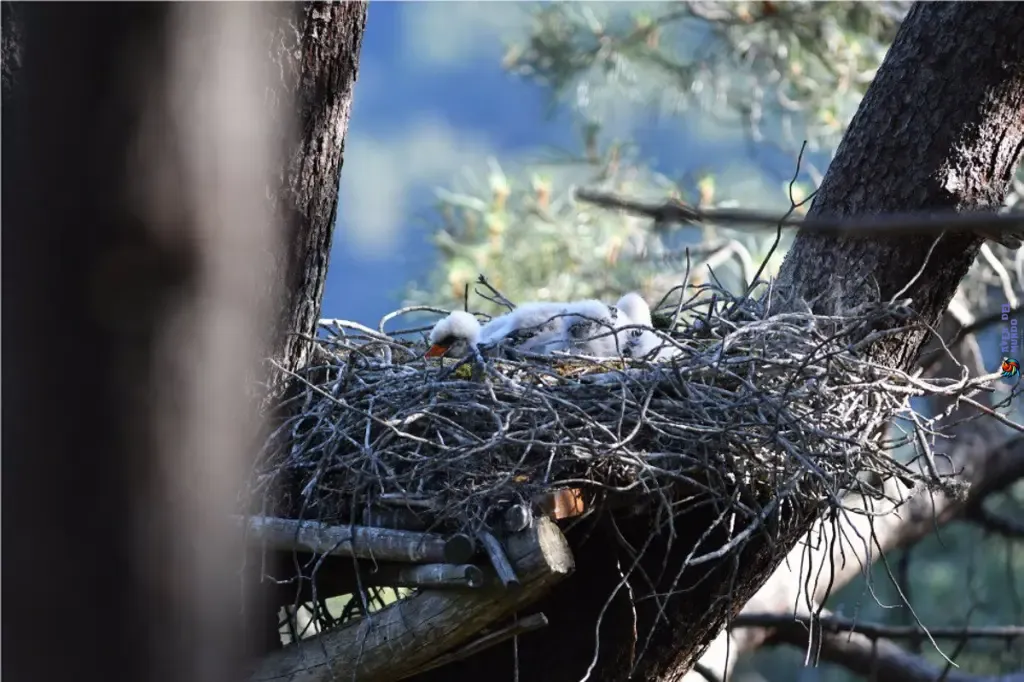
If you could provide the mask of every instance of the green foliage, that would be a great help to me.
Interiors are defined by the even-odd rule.
[[[697,106],[719,117],[743,122],[761,140],[761,124],[776,117],[783,126],[797,125],[812,145],[835,146],[911,3],[903,2],[784,2],[669,3],[589,4],[580,3],[547,5],[537,11],[532,34],[511,47],[505,61],[509,70],[547,85],[553,97],[570,101],[588,120],[602,120],[594,104],[627,99],[673,113]]]
[[[654,302],[680,281],[689,261],[692,285],[713,275],[732,289],[742,287],[772,246],[773,236],[714,229],[652,229],[650,222],[576,203],[571,194],[573,186],[588,185],[654,201],[674,197],[705,207],[742,204],[743,190],[717,181],[718,169],[679,168],[672,179],[646,167],[629,142],[607,137],[608,106],[643,111],[655,104],[664,113],[681,113],[700,105],[723,121],[744,122],[743,128],[762,139],[765,123],[793,132],[784,147],[794,156],[802,141],[830,150],[860,98],[898,24],[906,3],[754,3],[565,3],[538,6],[529,35],[509,47],[505,68],[547,86],[554,102],[569,100],[580,117],[580,151],[578,156],[552,159],[530,168],[507,170],[492,160],[487,179],[471,178],[449,190],[439,190],[433,238],[440,256],[441,267],[421,288],[411,287],[408,302],[460,306],[466,288],[481,272],[512,301],[594,297],[610,299],[635,289]],[[765,275],[774,275],[785,253],[785,243],[775,251]],[[778,209],[788,208],[788,183],[778,185]],[[799,182],[792,189],[797,203],[811,192],[807,183]]]

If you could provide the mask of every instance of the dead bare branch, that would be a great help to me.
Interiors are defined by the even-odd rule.
[[[511,638],[540,629],[548,625],[548,621],[544,614],[540,613],[516,620],[511,624],[494,632],[487,634],[454,652],[438,657],[422,668],[419,672],[425,672],[466,658]]]
[[[945,675],[946,682],[1024,682],[1024,672],[1000,676],[973,675],[959,670],[944,670],[934,666],[921,657],[908,652],[889,640],[856,632],[828,632],[816,627],[809,631],[806,620],[787,619],[785,623],[779,622],[774,625],[769,643],[782,643],[816,652],[821,660],[841,665],[851,672],[881,682],[934,682]],[[834,617],[825,612],[825,622]]]
[[[1024,523],[1011,518],[1002,517],[979,504],[969,508],[965,515],[965,519],[981,527],[984,531],[1011,539],[1024,540]]]
[[[895,626],[862,622],[834,615],[816,617],[787,615],[776,613],[751,613],[738,615],[729,626],[732,628],[757,627],[771,628],[790,626],[794,623],[798,623],[808,631],[813,627],[826,634],[857,633],[876,640],[881,638],[900,639],[922,637],[928,635],[937,639],[960,639],[964,638],[995,639],[1009,641],[1024,638],[1024,626],[970,627],[957,628],[951,627],[941,627]]]
[[[1024,212],[1009,212],[1001,214],[982,212],[961,213],[953,211],[921,213],[892,213],[884,215],[839,219],[823,217],[786,218],[776,214],[754,210],[723,208],[701,209],[673,200],[658,204],[637,201],[611,193],[580,189],[575,194],[577,199],[605,208],[620,210],[644,216],[661,223],[697,224],[716,223],[729,225],[731,229],[750,230],[776,229],[780,226],[809,229],[824,234],[847,237],[914,234],[937,235],[945,231],[985,232],[996,235],[1005,234],[1010,235],[1024,230]]]

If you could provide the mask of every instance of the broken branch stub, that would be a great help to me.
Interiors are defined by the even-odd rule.
[[[483,629],[532,603],[574,570],[574,561],[568,543],[555,523],[540,517],[531,529],[508,537],[505,550],[522,584],[517,590],[506,590],[491,586],[474,590],[424,590],[359,620],[268,655],[251,675],[250,682],[348,682],[353,681],[394,682],[416,673],[438,657],[472,640]]]

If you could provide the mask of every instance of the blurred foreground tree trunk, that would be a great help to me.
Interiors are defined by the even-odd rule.
[[[3,3],[3,149],[4,511],[3,672],[13,679],[67,679],[129,672],[137,680],[238,680],[243,642],[239,641],[241,539],[229,520],[258,426],[246,382],[263,373],[262,358],[273,353],[289,368],[302,363],[305,351],[293,335],[314,333],[334,223],[342,151],[366,14],[365,3],[319,4]]]
[[[995,210],[1001,205],[1024,141],[1024,7],[983,3],[917,4],[909,14],[840,146],[812,208],[811,215],[853,216],[892,211]],[[655,537],[641,564],[641,577],[624,584],[617,563],[632,561],[614,550],[622,537],[635,547],[643,546],[651,534],[652,518],[643,516],[600,520],[586,539],[570,536],[576,556],[576,573],[535,606],[551,621],[547,628],[415,678],[418,682],[481,679],[516,665],[520,679],[574,682],[588,673],[591,680],[675,680],[686,674],[732,615],[764,585],[789,550],[809,530],[822,509],[807,506],[781,522],[775,546],[756,539],[743,554],[706,571],[690,568],[677,577],[677,569],[713,519],[705,513],[685,513],[675,523],[675,549],[665,553],[664,538]],[[970,234],[890,238],[824,238],[803,229],[786,258],[778,285],[779,305],[811,305],[816,312],[831,313],[897,297],[909,299],[925,322],[936,324],[976,256],[984,238]],[[909,371],[926,339],[922,333],[905,333],[875,346],[874,360]],[[673,594],[659,624],[655,594]],[[637,661],[650,628],[657,627],[643,658]]]

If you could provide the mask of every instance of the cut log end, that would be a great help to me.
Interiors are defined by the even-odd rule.
[[[468,535],[459,533],[452,536],[446,540],[444,548],[444,555],[446,562],[454,564],[464,564],[470,561],[476,553],[477,549],[475,539]]]

